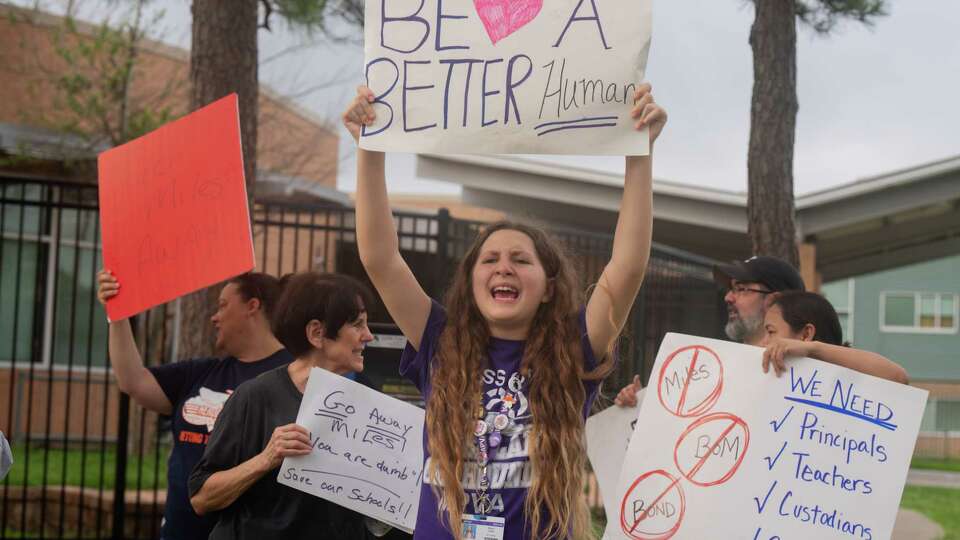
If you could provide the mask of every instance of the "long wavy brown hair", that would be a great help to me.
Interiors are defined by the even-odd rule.
[[[533,420],[527,447],[533,474],[524,509],[532,538],[573,538],[578,540],[593,537],[583,487],[586,461],[583,412],[585,398],[583,380],[595,380],[604,378],[613,369],[613,354],[608,353],[595,369],[586,373],[577,316],[583,301],[575,269],[558,243],[537,228],[518,223],[501,221],[490,225],[481,232],[460,263],[445,299],[448,320],[440,338],[438,351],[431,369],[432,395],[427,405],[426,420],[431,461],[427,472],[438,498],[441,518],[446,510],[448,523],[456,537],[462,526],[461,514],[468,503],[461,479],[471,438],[473,416],[481,391],[482,372],[488,365],[489,329],[472,293],[472,272],[483,244],[490,235],[501,230],[516,230],[530,237],[553,292],[549,301],[540,305],[530,326],[520,370],[530,384],[528,397]]]

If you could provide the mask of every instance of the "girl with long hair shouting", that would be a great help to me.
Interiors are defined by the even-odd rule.
[[[585,468],[584,421],[602,380],[613,368],[612,348],[630,312],[649,261],[652,223],[652,157],[626,157],[624,190],[611,257],[589,299],[583,303],[574,268],[554,241],[538,228],[503,221],[486,227],[460,262],[443,305],[430,299],[402,258],[387,196],[383,153],[358,149],[357,238],[361,261],[390,314],[408,340],[399,369],[422,391],[426,404],[424,452],[426,460],[414,539],[479,538],[478,531],[495,531],[506,540],[592,537],[590,519],[583,492]],[[666,121],[666,113],[654,102],[649,84],[637,90],[631,115],[636,128],[649,127],[651,150]],[[345,126],[357,140],[362,126],[374,120],[373,93],[362,86],[343,116]]]

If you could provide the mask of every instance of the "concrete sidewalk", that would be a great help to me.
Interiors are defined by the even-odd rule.
[[[891,540],[937,540],[943,537],[944,531],[939,525],[920,513],[915,511],[901,508],[898,512]]]
[[[936,540],[943,537],[944,531],[939,525],[920,513],[912,510],[899,509],[893,533],[892,540]],[[911,469],[908,474],[907,484],[916,486],[949,488],[960,489],[960,473],[940,471],[922,470]]]
[[[911,469],[908,473],[907,484],[911,485],[931,487],[940,487],[960,489],[960,473],[943,471],[925,470]]]

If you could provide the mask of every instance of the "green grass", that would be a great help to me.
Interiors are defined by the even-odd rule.
[[[960,489],[929,487],[905,486],[901,506],[918,511],[939,524],[943,528],[945,533],[942,540],[960,540]]]
[[[925,458],[914,457],[911,463],[911,468],[919,469],[955,472],[960,472],[960,460],[956,459],[947,459]]]
[[[945,534],[941,540],[960,540],[960,489],[929,487],[906,486],[903,495],[901,506],[907,508],[918,511],[939,524],[944,530]],[[602,535],[606,521],[602,510],[596,510],[593,516],[594,529],[598,538]]]
[[[96,446],[88,446],[85,456],[79,449],[45,449],[31,446],[28,457],[25,445],[13,445],[14,464],[8,476],[10,485],[40,486],[45,484],[49,486],[81,486],[99,488],[101,484],[101,470],[104,489],[112,489],[115,484],[116,454],[111,449],[101,453]],[[141,489],[165,488],[168,450],[161,447],[158,462],[152,449],[141,459],[134,455],[128,457],[126,472],[126,487],[132,489],[137,489],[139,475],[139,485]],[[82,479],[80,470],[84,468]],[[46,468],[43,462],[46,456]]]

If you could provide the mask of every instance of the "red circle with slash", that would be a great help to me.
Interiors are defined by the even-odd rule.
[[[725,482],[733,476],[741,465],[749,447],[749,428],[741,418],[729,413],[715,413],[703,417],[693,422],[678,438],[674,452],[674,462],[681,474],[693,484],[704,487],[714,486]],[[697,437],[692,464],[687,459],[681,464],[680,454],[681,447],[689,450],[691,446],[683,444],[691,437]],[[732,442],[728,438],[736,434]]]
[[[696,417],[708,412],[720,397],[723,386],[723,366],[719,357],[713,350],[701,345],[693,345],[678,349],[669,355],[662,365],[658,380],[658,396],[661,404],[670,413],[679,417]]]
[[[627,490],[621,502],[620,513],[620,524],[622,532],[629,537],[636,540],[665,540],[671,538],[680,528],[685,512],[685,496],[678,479],[661,469],[648,472],[636,478]],[[645,491],[654,495],[649,505],[639,498]],[[652,524],[650,519],[660,517],[656,524]],[[641,503],[641,508],[635,508],[638,498]],[[630,500],[632,504],[628,507]]]

